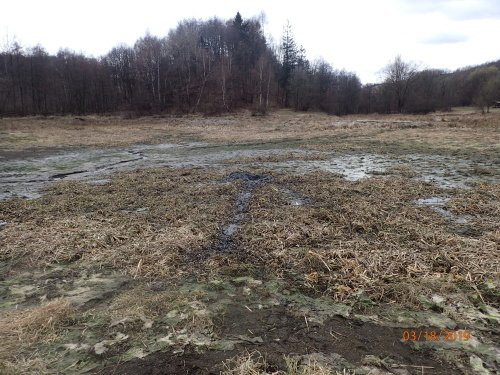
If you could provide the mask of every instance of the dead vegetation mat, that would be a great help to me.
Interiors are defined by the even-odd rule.
[[[251,189],[250,205],[244,213],[234,238],[235,248],[232,253],[215,253],[213,245],[224,227],[235,214],[235,204],[244,187],[244,182],[227,180],[229,170],[175,169],[164,168],[118,173],[107,185],[93,185],[85,182],[63,181],[50,186],[42,198],[34,200],[11,200],[0,203],[0,215],[7,223],[0,232],[0,263],[9,265],[5,280],[27,270],[62,263],[79,268],[112,268],[137,279],[137,282],[172,279],[180,283],[190,278],[214,280],[223,285],[225,279],[248,275],[258,269],[260,279],[280,279],[289,290],[297,289],[311,295],[321,294],[360,309],[367,303],[385,303],[399,307],[427,309],[422,296],[430,300],[435,293],[450,299],[449,303],[471,304],[498,306],[500,184],[481,184],[467,190],[438,188],[434,185],[405,178],[381,176],[352,182],[330,173],[316,173],[298,176],[252,170],[254,174],[272,176]],[[174,328],[212,333],[216,324],[210,315],[205,315],[205,301],[202,293],[196,292],[189,297],[154,286],[141,286],[124,291],[93,311],[91,306],[76,310],[65,298],[57,298],[17,310],[5,310],[0,317],[0,336],[7,341],[0,353],[0,359],[8,359],[7,366],[34,369],[45,364],[36,353],[24,365],[16,355],[53,341],[73,324],[74,316],[82,313],[102,320],[95,329],[112,330],[129,325],[128,335],[149,328],[168,310],[178,310],[183,320]],[[430,207],[417,205],[416,200],[431,197],[451,198],[443,207],[454,215],[467,216],[467,224],[473,231],[456,230],[462,225]],[[227,362],[226,373],[235,373],[249,364],[248,357]],[[293,197],[303,198],[297,206],[290,201]],[[209,257],[192,256],[209,251]]]
[[[250,218],[239,235],[241,245],[258,258],[277,275],[308,289],[321,292],[341,301],[363,294],[374,300],[413,306],[421,304],[420,295],[455,292],[461,289],[478,291],[485,281],[498,280],[500,265],[498,255],[500,214],[499,209],[500,185],[480,185],[470,190],[442,190],[430,184],[402,178],[373,178],[350,182],[329,173],[317,173],[298,177],[283,176],[276,180],[277,185],[284,184],[310,199],[310,205],[291,206],[278,188],[260,187],[256,193],[250,208]],[[472,237],[455,233],[456,224],[430,208],[416,205],[417,199],[451,194],[453,198],[447,208],[454,213],[467,215],[476,235]],[[493,295],[487,303],[498,304],[498,297]],[[487,295],[479,295],[484,300]]]
[[[284,278],[302,288],[328,295],[340,302],[362,294],[374,300],[413,306],[420,304],[420,296],[453,292],[463,288],[477,292],[483,302],[498,306],[498,296],[480,291],[484,283],[498,283],[500,232],[498,228],[500,184],[479,185],[469,190],[443,190],[431,184],[403,178],[378,177],[352,182],[330,173],[316,173],[300,176],[275,175],[273,181],[255,188],[246,217],[236,235],[237,251],[232,254],[215,254],[205,257],[192,256],[209,250],[233,211],[240,182],[223,182],[226,173],[193,169],[152,169],[117,174],[110,184],[101,186],[80,182],[60,182],[49,188],[45,196],[37,200],[13,200],[0,203],[0,212],[9,224],[0,233],[0,258],[13,269],[69,262],[95,267],[109,266],[135,277],[158,278],[175,278],[234,271],[236,276],[258,266],[271,277]],[[471,232],[456,230],[457,224],[428,207],[417,206],[416,199],[452,195],[446,208],[456,215],[466,215]],[[307,198],[306,205],[292,206],[283,192],[283,186]]]
[[[95,267],[109,266],[135,277],[167,277],[178,274],[177,264],[187,251],[198,251],[209,244],[215,236],[232,206],[233,198],[237,184],[216,184],[223,175],[212,171],[193,170],[149,169],[117,174],[110,184],[102,186],[70,181],[57,183],[48,189],[42,198],[30,201],[18,199],[0,203],[0,212],[9,225],[0,232],[0,259],[7,262],[15,269],[59,263],[74,262]]]

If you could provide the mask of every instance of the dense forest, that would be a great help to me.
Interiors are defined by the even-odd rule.
[[[43,47],[24,48],[16,43],[8,44],[0,54],[0,116],[47,114],[78,114],[123,112],[140,115],[160,112],[217,114],[241,108],[249,108],[255,113],[265,113],[269,108],[284,107],[302,111],[318,110],[337,115],[356,113],[391,113],[396,112],[423,113],[455,106],[476,105],[487,111],[491,104],[500,99],[500,61],[453,72],[428,69],[423,70],[413,63],[404,61],[398,56],[382,70],[382,83],[363,85],[355,73],[335,69],[325,61],[307,61],[304,49],[295,41],[290,25],[286,26],[279,45],[273,45],[266,40],[260,22],[256,19],[243,19],[239,13],[232,20],[224,21],[219,19],[183,21],[165,37],[161,38],[147,34],[136,42],[133,47],[119,45],[100,58],[89,57],[67,50],[61,50],[55,55],[48,54]]]

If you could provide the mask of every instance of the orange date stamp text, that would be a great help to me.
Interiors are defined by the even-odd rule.
[[[402,332],[402,341],[434,341],[432,342],[440,341],[468,341],[472,338],[470,331],[466,330],[439,330],[433,329],[417,330],[407,329]]]

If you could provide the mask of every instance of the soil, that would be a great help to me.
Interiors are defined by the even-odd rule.
[[[288,313],[286,307],[279,307],[250,311],[239,304],[230,305],[216,331],[222,336],[250,336],[262,338],[262,342],[239,344],[235,350],[222,352],[218,351],[198,351],[188,347],[183,353],[155,353],[144,358],[106,367],[99,374],[131,375],[136,374],[181,374],[218,375],[222,369],[221,363],[241,352],[258,350],[269,362],[269,373],[285,369],[284,356],[321,353],[327,356],[334,353],[339,354],[350,363],[359,364],[365,356],[372,355],[395,364],[426,366],[425,374],[446,374],[455,373],[459,370],[451,364],[441,362],[433,358],[430,351],[417,351],[409,345],[402,342],[402,329],[379,326],[375,324],[335,317],[329,319],[322,325],[293,316]],[[410,374],[421,374],[421,369],[409,368]]]

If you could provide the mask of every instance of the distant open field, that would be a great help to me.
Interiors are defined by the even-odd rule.
[[[259,118],[243,112],[218,117],[188,116],[160,116],[131,119],[91,116],[0,118],[0,374],[53,373],[126,374],[373,374],[497,374],[500,368],[500,255],[500,112],[482,114],[462,110],[418,116],[403,115],[335,116],[281,110]]]

